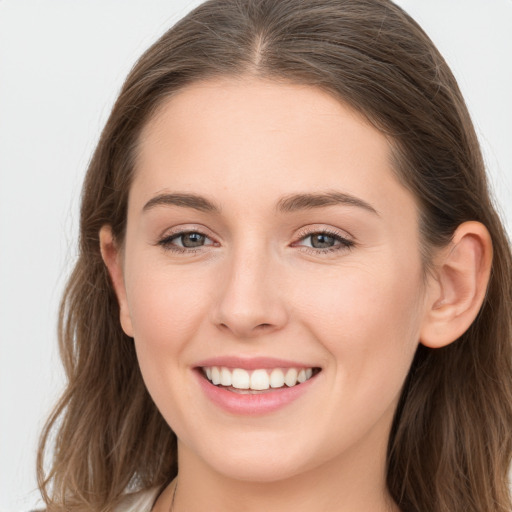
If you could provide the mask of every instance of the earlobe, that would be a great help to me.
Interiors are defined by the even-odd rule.
[[[129,336],[133,337],[133,330],[128,305],[124,280],[121,256],[121,252],[114,239],[110,225],[106,225],[101,228],[99,233],[100,247],[102,258],[107,268],[118,300],[120,312],[120,321],[123,331]]]
[[[457,229],[449,245],[441,250],[435,260],[435,278],[431,279],[428,286],[426,310],[420,336],[420,340],[422,344],[431,348],[439,348],[447,345],[458,339],[470,326],[478,315],[486,294],[492,263],[492,241],[487,229],[482,223],[472,221],[461,224]]]

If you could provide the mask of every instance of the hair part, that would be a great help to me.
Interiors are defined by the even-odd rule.
[[[109,511],[126,489],[143,489],[168,483],[177,473],[176,437],[158,411],[145,388],[131,338],[124,334],[119,323],[119,307],[99,250],[99,228],[110,224],[117,243],[123,243],[129,191],[135,169],[139,134],[166,98],[190,84],[216,77],[255,77],[307,85],[326,90],[364,116],[391,141],[396,175],[418,200],[425,264],[429,263],[432,251],[447,244],[458,226],[469,219],[481,222],[489,229],[494,244],[494,260],[487,296],[477,320],[459,340],[440,350],[419,346],[403,389],[389,440],[387,482],[389,492],[402,511],[463,512],[505,512],[511,509],[507,475],[512,453],[512,311],[512,259],[506,234],[491,202],[479,143],[462,96],[450,69],[425,33],[404,11],[388,0],[210,0],[194,10],[165,34],[139,59],[122,88],[89,166],[82,193],[79,257],[62,300],[59,324],[59,346],[69,384],[42,433],[38,457],[39,484],[49,511],[76,510]],[[44,469],[44,452],[51,443],[55,446],[49,472]]]

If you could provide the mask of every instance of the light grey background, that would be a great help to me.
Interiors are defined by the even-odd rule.
[[[0,511],[28,510],[38,502],[34,472],[36,439],[51,405],[56,398],[63,381],[56,348],[56,322],[58,302],[75,255],[79,195],[82,178],[101,129],[124,78],[137,57],[161,34],[199,1],[190,0],[0,0]],[[498,200],[510,232],[512,225],[512,0],[399,0],[400,4],[424,27],[451,65],[464,93],[477,128]]]

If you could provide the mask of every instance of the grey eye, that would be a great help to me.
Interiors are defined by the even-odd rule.
[[[310,235],[311,245],[314,248],[322,249],[323,248],[328,248],[332,247],[336,244],[337,240],[332,236],[330,236],[324,233],[318,233],[316,234]]]
[[[175,240],[182,240],[180,245],[186,248],[192,248],[199,247],[204,245],[206,240],[206,236],[196,232],[192,232],[186,233],[180,235],[175,238]]]

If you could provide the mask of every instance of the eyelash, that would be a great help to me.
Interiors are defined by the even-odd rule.
[[[312,229],[299,233],[299,241],[303,241],[315,235],[324,235],[328,237],[333,238],[337,245],[321,249],[312,247],[300,246],[301,250],[307,253],[315,255],[322,255],[335,253],[341,251],[346,251],[351,249],[355,246],[355,242],[349,239],[337,232],[326,229]],[[292,245],[296,246],[297,242]]]
[[[186,235],[193,234],[197,234],[211,240],[206,234],[199,230],[190,229],[192,230],[185,230],[176,232],[169,235],[165,237],[158,241],[158,245],[162,246],[165,250],[177,253],[186,253],[193,254],[203,249],[205,246],[199,246],[195,248],[191,248],[181,247],[174,244],[172,242],[177,239]],[[214,243],[208,245],[216,245]]]
[[[338,244],[332,247],[322,248],[324,249],[297,245],[297,241],[292,245],[301,248],[299,249],[310,254],[319,255],[331,254],[339,251],[348,250],[354,247],[355,243],[336,232],[324,229],[317,229],[300,233],[299,242],[315,235],[324,235],[334,239]],[[206,234],[199,230],[184,230],[173,233],[159,240],[157,244],[165,249],[165,250],[181,254],[185,253],[192,254],[196,253],[202,250],[205,246],[200,246],[193,248],[180,247],[172,243],[175,240],[186,235],[193,234],[197,234],[211,240]],[[215,246],[215,242],[207,245]]]

